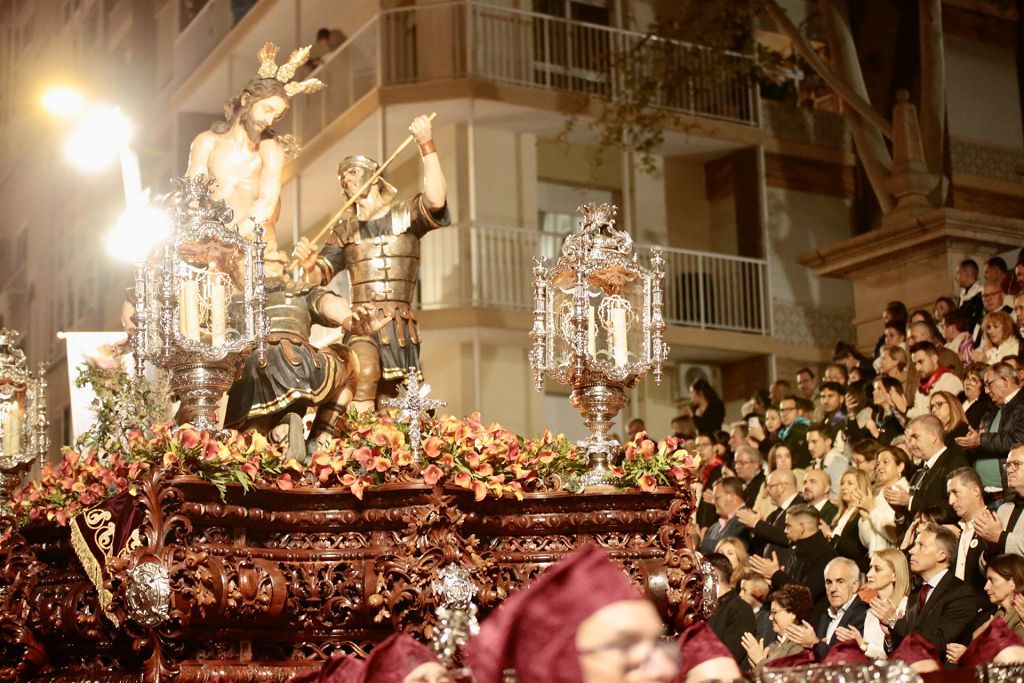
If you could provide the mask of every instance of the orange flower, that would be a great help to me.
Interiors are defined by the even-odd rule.
[[[423,444],[423,450],[427,457],[431,459],[435,458],[440,454],[441,450],[444,445],[444,441],[440,438],[436,436],[429,436]]]
[[[191,449],[199,446],[202,440],[200,432],[197,430],[183,427],[176,433],[176,437],[183,449]]]
[[[472,480],[469,474],[465,471],[461,471],[456,473],[453,479],[453,484],[461,488],[470,489],[472,488]]]
[[[648,474],[642,476],[639,481],[639,484],[642,491],[647,492],[653,492],[657,487],[657,481],[654,476]]]
[[[294,483],[289,473],[283,473],[277,476],[276,485],[282,490],[290,490],[294,488]]]
[[[423,479],[425,484],[429,486],[433,486],[442,478],[444,474],[442,470],[434,464],[430,464],[423,472]]]
[[[472,481],[472,488],[474,492],[474,497],[477,502],[481,501],[485,499],[487,495],[487,486],[483,482],[477,481]]]

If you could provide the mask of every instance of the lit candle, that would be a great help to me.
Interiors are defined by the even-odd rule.
[[[181,333],[187,340],[199,341],[199,291],[198,282],[187,278],[182,284],[180,299]]]
[[[587,330],[588,352],[592,358],[596,357],[596,317],[594,307],[590,306],[588,308],[588,326]]]
[[[17,404],[12,404],[9,408],[5,416],[4,422],[3,441],[3,451],[6,456],[17,455],[21,453],[21,431],[22,431],[20,406]]]
[[[226,306],[225,302],[226,296],[225,285],[217,270],[215,264],[211,263],[209,269],[210,286],[209,290],[210,304],[210,325],[213,346],[217,346],[225,343],[226,333]]]
[[[613,358],[615,366],[622,366],[627,364],[628,360],[627,352],[626,319],[626,309],[616,307],[611,309],[610,314]]]

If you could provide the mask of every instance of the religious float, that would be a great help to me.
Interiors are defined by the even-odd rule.
[[[252,240],[240,236],[226,204],[214,198],[215,180],[201,175],[179,179],[171,235],[137,270],[132,348],[138,373],[131,378],[119,367],[90,369],[92,380],[107,383],[103,418],[84,448],[66,449],[58,463],[43,465],[41,479],[17,488],[26,463],[46,453],[35,436],[45,431],[45,414],[24,425],[25,447],[4,440],[5,510],[0,547],[0,681],[202,681],[221,674],[237,681],[271,681],[318,668],[335,652],[362,655],[391,632],[404,631],[432,645],[450,665],[481,617],[543,569],[583,543],[597,543],[619,562],[677,632],[714,609],[716,588],[686,532],[694,502],[695,460],[672,438],[656,444],[642,434],[623,448],[606,433],[634,383],[650,370],[658,377],[663,357],[660,258],[649,269],[637,262],[628,236],[614,228],[614,206],[583,206],[583,228],[565,242],[562,256],[550,271],[537,261],[532,359],[538,389],[547,375],[572,387],[572,400],[593,433],[577,445],[549,432],[527,439],[473,415],[461,419],[436,414],[442,402],[432,400],[412,367],[395,398],[381,398],[378,411],[346,411],[334,438],[296,459],[286,440],[275,441],[271,429],[221,430],[214,419],[218,401],[247,359],[266,359],[273,335],[262,229],[257,225]],[[166,373],[170,392],[180,403],[175,424],[152,419],[150,387],[140,378],[146,361]],[[19,415],[24,415],[25,374],[19,387]]]

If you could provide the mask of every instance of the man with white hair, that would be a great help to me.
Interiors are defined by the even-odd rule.
[[[791,640],[813,650],[816,657],[821,660],[840,639],[837,633],[839,629],[855,629],[859,632],[863,632],[865,619],[870,606],[858,597],[861,581],[859,566],[854,561],[844,557],[836,557],[827,564],[824,571],[825,590],[829,608],[820,618],[817,628],[813,629],[809,624],[793,624],[786,629],[785,635]]]

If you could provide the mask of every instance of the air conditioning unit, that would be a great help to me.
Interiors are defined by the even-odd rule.
[[[674,374],[673,400],[680,401],[689,401],[690,388],[697,380],[704,379],[713,387],[718,394],[722,395],[721,378],[721,372],[719,367],[712,365],[701,364],[679,363]]]

